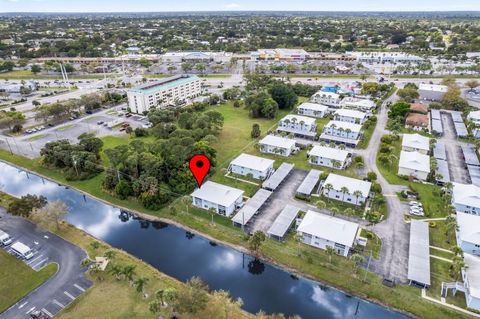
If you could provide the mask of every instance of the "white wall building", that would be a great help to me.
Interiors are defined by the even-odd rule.
[[[451,183],[453,184],[452,197],[452,204],[457,212],[461,212],[475,215],[480,216],[480,187],[473,184]]]
[[[304,217],[297,229],[297,231],[303,238],[303,243],[319,248],[324,249],[328,247],[334,248],[337,254],[343,256],[348,256],[349,251],[355,244],[360,229],[358,224],[309,210]]]
[[[230,163],[228,170],[232,173],[245,176],[249,176],[255,179],[263,180],[267,178],[272,174],[274,170],[273,168],[274,160],[268,159],[247,154],[241,154]]]
[[[339,109],[335,111],[334,116],[334,120],[339,121],[352,123],[357,124],[363,124],[366,120],[367,118],[366,113],[360,111],[348,109]]]
[[[296,149],[295,144],[295,140],[282,137],[273,135],[266,135],[263,139],[259,141],[260,147],[260,152],[275,154],[275,155],[290,156]]]
[[[430,150],[430,139],[427,137],[423,136],[419,134],[403,134],[402,146],[402,150],[409,152],[411,152],[415,151],[424,154],[428,154]]]
[[[413,152],[401,151],[400,155],[399,164],[398,175],[403,176],[411,176],[419,180],[426,180],[430,171],[430,157],[421,153],[415,151]]]
[[[330,107],[336,108],[340,107],[341,102],[341,98],[339,94],[331,92],[328,92],[318,91],[311,97],[311,101],[315,103],[320,104],[326,105]]]
[[[244,191],[234,188],[213,182],[207,180],[201,187],[197,189],[191,194],[192,198],[192,205],[207,210],[211,208],[214,208],[218,214],[229,216],[234,212],[236,208],[243,206],[243,195]]]
[[[328,113],[328,107],[325,105],[315,103],[305,102],[298,106],[298,114],[308,116],[319,118],[321,118],[325,117]]]
[[[480,311],[480,257],[475,256],[465,253],[464,256],[464,261],[467,267],[462,270],[462,274],[465,290],[465,295],[466,303],[467,307],[475,310]]]
[[[362,126],[358,124],[334,120],[332,120],[324,126],[323,132],[328,135],[336,136],[348,139],[355,140],[359,139],[361,132]]]
[[[480,217],[475,215],[459,212],[457,212],[457,221],[458,229],[456,232],[457,245],[466,253],[474,255],[480,255]]]
[[[345,150],[342,150],[338,148],[334,148],[315,145],[308,153],[309,157],[308,159],[311,164],[329,167],[337,169],[345,169],[351,162],[351,153]],[[333,164],[338,163],[335,165]]]
[[[367,99],[362,99],[354,97],[345,97],[341,102],[341,107],[355,109],[361,110],[366,112],[370,112],[377,107],[374,101]]]
[[[303,49],[294,49],[278,48],[276,49],[258,49],[257,51],[251,52],[251,60],[255,61],[259,60],[282,61],[303,61],[309,58],[311,56]]]
[[[153,82],[149,82],[127,91],[128,100],[128,104],[132,112],[137,113],[143,113],[154,107],[164,107],[170,105],[175,106],[177,102],[183,103],[200,95],[202,91],[201,81],[196,75],[177,75]]]
[[[419,90],[418,90],[420,98],[420,99],[432,101],[438,101],[442,99],[445,94],[448,90],[448,87],[444,85],[438,85],[421,83],[419,86]]]
[[[469,113],[467,117],[467,120],[472,122],[477,125],[480,125],[480,111],[473,111]]]
[[[229,63],[234,54],[227,52],[222,52],[200,51],[175,51],[173,52],[167,52],[161,56],[162,61],[166,63],[180,63],[184,62],[199,63],[208,63],[212,62],[219,63]]]
[[[356,205],[362,205],[366,200],[369,196],[370,193],[371,183],[366,181],[361,180],[330,173],[325,181],[322,186],[322,192],[324,196],[340,201]],[[348,190],[344,193],[342,190],[344,187]]]
[[[283,118],[279,121],[277,130],[283,132],[291,133],[298,137],[302,137],[312,139],[316,136],[316,119],[299,115],[288,114]]]

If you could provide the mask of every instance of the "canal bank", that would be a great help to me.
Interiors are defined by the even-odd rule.
[[[364,298],[379,303],[384,303],[391,300],[400,300],[404,302],[400,303],[396,302],[396,308],[407,308],[414,303],[425,303],[425,301],[421,301],[421,299],[417,299],[416,291],[412,292],[411,287],[398,287],[393,290],[376,284],[372,286],[371,282],[370,284],[365,284],[364,290],[372,289],[372,291],[380,289],[382,290],[376,294],[384,297],[382,298],[374,298],[367,294],[364,294],[361,289],[351,291],[351,290],[340,287],[352,294],[359,295]],[[455,317],[456,313],[449,311],[445,311],[429,304],[423,304],[421,310],[423,310],[420,314],[416,308],[417,316],[427,317],[427,313],[430,314],[436,318],[450,318]],[[182,224],[166,219],[159,217],[153,217],[140,212],[136,212],[138,216],[144,217],[152,222],[162,221],[171,224],[175,224],[185,230],[192,234],[198,234],[206,238],[207,241],[218,242],[218,239],[208,236],[193,229],[186,227]],[[268,261],[273,263],[296,274],[299,271],[293,267],[289,267],[282,263],[279,263],[268,256],[265,256]],[[225,245],[232,247],[244,253],[248,253],[244,247],[232,244],[233,243],[224,242]],[[324,281],[331,285],[335,285],[335,278],[327,278]],[[321,280],[325,279],[307,273],[305,276],[317,280]],[[110,205],[111,204],[98,197],[97,200]],[[92,195],[79,190],[83,194],[92,197]],[[35,172],[30,172],[32,174],[38,174]],[[45,179],[49,180],[49,178],[44,176]],[[405,290],[409,290],[406,295]],[[23,170],[25,168],[19,168]],[[383,298],[384,302],[381,301]]]

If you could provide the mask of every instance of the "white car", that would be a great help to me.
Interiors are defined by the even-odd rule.
[[[424,213],[423,209],[413,208],[415,209],[410,209],[410,213],[414,215],[423,215]]]
[[[411,206],[422,206],[422,203],[415,201],[410,201],[409,204]]]

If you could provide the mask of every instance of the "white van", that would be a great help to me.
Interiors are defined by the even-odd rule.
[[[15,254],[28,260],[32,258],[33,257],[33,253],[31,249],[26,245],[18,241],[13,244],[12,244],[11,248]]]
[[[0,230],[0,246],[5,246],[9,245],[12,241],[12,240],[8,233],[4,232],[5,231]]]

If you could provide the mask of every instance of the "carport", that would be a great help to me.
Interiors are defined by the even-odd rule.
[[[267,232],[270,238],[281,241],[293,223],[300,209],[292,205],[287,205],[281,212]]]
[[[262,187],[267,190],[272,191],[276,190],[277,188],[288,175],[290,173],[294,166],[293,164],[286,163],[282,163],[276,171],[267,180],[263,182]]]
[[[259,209],[263,206],[270,196],[271,196],[272,192],[264,189],[259,189],[252,198],[247,201],[244,207],[240,209],[240,210],[232,219],[234,226],[241,227],[246,225],[251,219],[254,215],[258,213]]]

